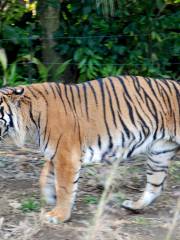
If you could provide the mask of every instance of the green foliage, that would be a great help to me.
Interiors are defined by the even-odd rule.
[[[60,64],[59,63],[56,69],[56,70],[53,71],[53,75],[52,73],[51,76],[52,81],[57,81],[57,79],[60,79],[61,75],[64,74],[64,73],[66,70],[68,66],[71,61],[71,60],[72,59],[68,60]],[[54,65],[50,65],[49,70],[50,72],[51,70],[51,69],[53,66]]]
[[[39,76],[36,74],[37,70],[33,67],[26,63],[26,61],[22,61],[21,57],[30,53],[31,52],[32,57],[38,48],[39,50],[39,46],[34,46],[33,48],[33,43],[34,39],[37,39],[37,28],[33,29],[36,23],[36,19],[32,15],[29,9],[25,8],[25,4],[23,1],[15,0],[2,0],[0,3],[0,48],[6,49],[6,57],[8,60],[8,64],[6,72],[0,67],[0,86],[2,86],[5,78],[7,83],[8,84],[13,85],[24,84],[29,83],[33,81],[37,81],[37,79],[33,80]]]
[[[180,62],[179,59],[180,46],[178,30],[180,17],[180,11],[178,11],[175,2],[159,0],[153,1],[138,1],[128,0],[114,1],[114,13],[113,17],[104,16],[103,1],[97,1],[98,8],[89,0],[83,3],[76,0],[71,3],[65,0],[61,5],[61,21],[59,29],[55,36],[60,37],[57,41],[57,49],[61,55],[66,59],[73,59],[74,64],[76,64],[80,81],[84,81],[90,79],[100,76],[123,74],[129,74],[146,76],[179,78],[179,68],[175,63]],[[61,37],[69,37],[67,40]]]
[[[40,203],[36,200],[33,198],[29,198],[25,200],[21,203],[21,209],[25,214],[25,212],[29,212],[33,211],[38,212],[40,209]]]
[[[4,86],[8,84],[9,82],[10,84],[11,85],[15,85],[12,83],[15,83],[17,78],[16,66],[16,62],[12,63],[8,68],[8,61],[6,53],[4,49],[2,47],[0,50],[0,63],[2,70],[2,80],[1,85]]]
[[[28,83],[28,79],[24,81],[22,73],[19,73],[18,68],[18,64],[27,65],[32,65],[30,70],[36,70],[36,76],[38,76],[39,82],[46,82],[49,77],[51,69],[53,65],[48,66],[47,68],[40,60],[35,57],[31,56],[30,54],[24,55],[20,57],[15,61],[8,65],[8,61],[6,53],[4,49],[2,49],[4,48],[0,49],[0,63],[2,70],[2,77],[3,81],[1,83],[0,81],[0,86],[10,85],[11,86],[15,86],[24,84]],[[60,77],[65,71],[70,61],[69,59],[62,64],[61,64],[55,69],[51,75],[51,77],[54,81]],[[25,66],[24,69],[25,71]]]
[[[29,34],[32,27],[27,19],[29,15],[28,11],[25,7],[25,4],[22,4],[20,1],[16,0],[2,0],[2,4],[0,6],[0,39],[2,39],[2,41],[0,41],[0,47],[2,47],[11,51],[15,50],[14,47],[18,47],[17,48],[21,47],[20,50],[23,54],[25,50],[26,54],[29,47],[30,43],[28,39]]]
[[[92,195],[88,195],[83,198],[85,199],[83,199],[86,204],[98,204],[98,200],[99,201],[97,197]]]
[[[64,63],[59,63],[43,62],[43,43],[45,36],[40,27],[39,19],[44,17],[40,10],[36,16],[33,16],[31,11],[26,7],[25,2],[17,0],[2,0],[0,3],[0,47],[6,50],[8,64],[5,70],[0,58],[0,85],[6,82],[11,85],[23,84],[50,80],[54,81],[58,81],[62,75],[66,79],[73,75],[71,82],[81,82],[95,78],[104,76],[126,74],[159,77],[164,77],[173,78],[178,80],[180,73],[179,67],[180,61],[180,49],[179,32],[180,12],[178,9],[180,1],[176,0],[137,1],[131,0],[103,0],[69,1],[65,0],[61,2],[61,7],[59,19],[59,29],[53,34],[57,44],[55,48]],[[47,0],[45,6],[57,7],[60,3],[58,0]],[[43,3],[39,0],[38,5]],[[52,20],[46,16],[50,22]]]

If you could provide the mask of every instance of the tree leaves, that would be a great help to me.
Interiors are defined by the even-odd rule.
[[[164,0],[158,0],[154,2],[148,1],[136,1],[128,0],[114,1],[114,12],[113,17],[106,18],[102,13],[102,4],[109,4],[109,1],[97,1],[98,9],[95,9],[96,6],[92,4],[92,1],[88,0],[82,3],[76,0],[72,4],[68,2],[68,9],[66,2],[62,3],[61,24],[57,34],[63,36],[64,32],[69,39],[57,39],[57,49],[62,56],[66,59],[73,59],[72,64],[79,69],[79,80],[82,81],[99,76],[104,76],[109,73],[116,74],[127,74],[157,77],[162,77],[167,76],[171,78],[178,78],[179,74],[178,65],[176,66],[180,59],[178,55],[179,51],[178,17],[180,13],[176,8],[174,1],[171,5]],[[69,47],[67,52],[64,51],[63,43]],[[67,19],[63,18],[63,14],[69,17]]]

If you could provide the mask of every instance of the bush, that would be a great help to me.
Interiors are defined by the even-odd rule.
[[[74,69],[78,72],[77,77],[80,81],[83,81],[101,76],[121,74],[127,74],[158,77],[178,78],[179,74],[179,69],[177,64],[179,61],[179,54],[180,50],[178,29],[177,28],[179,20],[180,12],[176,10],[177,6],[175,3],[167,3],[163,0],[149,1],[138,1],[128,0],[114,1],[116,5],[113,17],[106,17],[102,15],[102,8],[97,9],[95,4],[90,0],[84,2],[76,0],[71,3],[64,1],[61,6],[60,25],[59,30],[56,34],[57,40],[57,49],[60,55],[67,59],[72,59],[75,66]]]

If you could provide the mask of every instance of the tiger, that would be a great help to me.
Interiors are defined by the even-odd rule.
[[[78,84],[66,84],[54,82],[35,83],[30,85],[14,87],[5,87],[0,90],[0,138],[5,139],[7,135],[12,138],[17,145],[23,146],[28,136],[33,134],[35,142],[47,160],[44,164],[40,177],[40,186],[42,194],[48,204],[54,205],[51,211],[46,212],[45,216],[48,221],[54,223],[65,222],[70,219],[76,196],[81,169],[83,165],[96,163],[103,163],[112,164],[119,159],[125,160],[143,153],[147,159],[146,185],[143,193],[137,201],[130,200],[126,200],[122,203],[122,207],[133,211],[137,211],[143,209],[152,203],[161,193],[164,187],[166,180],[170,161],[176,154],[180,147],[180,84],[173,80],[159,79],[137,76],[130,76],[107,77],[93,80]]]

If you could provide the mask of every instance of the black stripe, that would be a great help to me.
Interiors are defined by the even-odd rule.
[[[127,158],[129,158],[135,150],[143,144],[146,139],[142,137],[142,133],[140,131],[140,137],[138,141],[136,140],[137,141],[132,147],[128,153],[127,156]]]
[[[84,83],[82,85],[83,89],[85,104],[85,108],[88,121],[89,119],[88,106],[87,93],[86,84]]]
[[[140,108],[143,113],[148,119],[151,125],[151,127],[153,127],[152,118],[151,120],[151,115],[147,114],[145,110],[143,108],[140,101],[136,98],[137,101],[139,106],[140,106]]]
[[[41,95],[45,102],[48,107],[48,102],[44,94],[39,90],[35,88],[32,88],[37,92],[38,92],[39,95]]]
[[[49,159],[52,160],[53,160],[57,152],[58,147],[60,142],[61,137],[62,139],[62,133],[59,137],[59,138],[56,145],[55,151],[51,158]]]
[[[162,92],[160,88],[161,84],[160,86],[159,82],[155,79],[153,80],[155,84],[157,89],[158,89],[158,93],[160,96]]]
[[[81,104],[81,97],[79,87],[76,83],[75,86],[77,91],[80,104]]]
[[[129,114],[130,119],[134,126],[136,126],[134,119],[134,115],[133,108],[130,103],[128,99],[126,97],[124,93],[123,92],[124,99],[126,103]]]
[[[46,143],[44,147],[44,152],[45,152],[48,146],[50,138],[51,131],[49,131],[48,137]]]
[[[42,86],[44,89],[46,93],[46,94],[50,94],[49,93],[45,86],[45,83],[43,83]],[[48,84],[49,84],[49,83],[48,82]]]
[[[38,99],[38,98],[34,92],[31,88],[33,86],[27,86],[27,88],[33,96],[34,98]]]
[[[176,151],[177,149],[177,147],[171,149],[169,149],[159,152],[154,151],[150,153],[152,154],[158,156],[156,155],[164,154]]]
[[[72,183],[74,184],[78,183],[78,182],[80,178],[80,176],[78,176],[78,178]]]
[[[71,103],[68,96],[67,89],[69,86],[68,87],[65,83],[64,87],[65,91],[65,95],[68,103],[71,110],[72,112],[73,110],[73,109],[71,105]]]
[[[161,125],[160,131],[162,134],[161,138],[164,138],[165,136],[165,130],[164,117],[160,111],[161,121],[162,124]]]
[[[92,82],[87,82],[87,83],[89,86],[93,94],[95,101],[97,107],[98,103],[96,93],[94,88],[91,83]]]
[[[99,134],[98,136],[98,146],[100,150],[102,145],[101,142],[101,138]]]
[[[76,114],[76,108],[74,98],[73,90],[71,84],[70,86],[70,91],[73,105],[73,107]]]
[[[159,123],[157,110],[155,105],[151,98],[149,96],[143,88],[142,88],[144,93],[145,99],[146,104],[147,108],[149,111],[152,117],[154,118],[155,122],[156,126],[155,124],[156,128],[153,136],[154,141],[155,140],[157,135],[158,129],[158,125]],[[151,103],[151,107],[150,105]]]
[[[178,113],[179,116],[179,120],[180,118],[180,94],[175,83],[173,82],[170,83],[173,85],[173,86],[175,90],[177,100],[177,104],[179,115]]]
[[[9,120],[10,118],[9,127],[13,128],[14,126],[13,120],[12,116],[14,116],[12,114],[8,114]]]
[[[80,145],[81,146],[82,146],[81,133],[80,125],[78,120],[77,119],[78,132],[79,139]]]
[[[112,116],[113,120],[113,122],[116,128],[117,128],[116,117],[115,119],[115,114],[112,102],[111,94],[108,87],[106,83],[105,84],[107,91],[109,99],[109,103]]]
[[[126,95],[129,99],[131,102],[132,100],[132,98],[130,96],[128,91],[124,82],[124,79],[120,77],[117,77],[123,88]]]
[[[141,115],[140,114],[136,107],[134,105],[135,111],[138,117],[141,122],[142,127],[145,127],[148,131],[148,133],[144,135],[147,137],[149,135],[150,131],[150,130],[148,126]]]
[[[163,172],[167,173],[168,172],[167,168],[158,169],[154,169],[150,164],[147,164],[147,167],[153,172]]]
[[[126,147],[125,146],[125,137],[123,131],[121,135],[122,135],[122,148]]]
[[[82,108],[81,101],[81,97],[79,87],[80,86],[76,84],[74,85],[75,87],[77,92],[80,105],[81,113],[83,113]]]
[[[62,93],[60,85],[57,83],[55,83],[55,86],[58,94],[60,98],[64,108],[64,110],[67,116],[67,114],[66,105],[65,105],[62,95]]]
[[[30,104],[29,107],[30,105],[29,111],[29,115],[31,120],[35,126],[38,131],[38,126],[35,120],[34,121],[34,117],[32,111],[32,102],[28,103]]]
[[[169,83],[172,83],[172,81],[160,80],[158,78],[157,81],[161,84],[161,86],[164,84],[168,89],[170,93],[172,95],[172,89],[171,86],[169,85]],[[162,83],[162,84],[161,83]]]
[[[4,106],[1,106],[0,109],[0,113],[2,116],[3,119],[4,117]]]
[[[165,104],[167,110],[169,107],[170,114],[172,117],[172,109],[171,102],[169,97],[170,97],[167,91],[166,90],[164,85],[160,83],[162,82],[160,81],[159,81],[156,79],[154,79],[154,83],[156,84],[156,88],[158,89],[159,96],[162,96],[163,100],[164,105]],[[168,101],[168,105],[167,107],[167,103]],[[166,99],[165,98],[166,95]],[[167,101],[165,100],[167,99]]]
[[[168,169],[168,166],[166,165],[161,165],[161,162],[157,161],[153,159],[149,156],[148,155],[148,160],[149,160],[155,164],[157,168],[158,167],[161,168]]]
[[[141,97],[142,101],[143,99],[140,93],[141,87],[138,77],[134,76],[130,76],[133,81],[132,81],[134,86],[136,90],[136,93]]]
[[[89,147],[89,149],[91,153],[90,162],[91,162],[94,155],[94,151],[92,147]]]
[[[38,124],[37,122],[38,128],[38,143],[40,147],[40,125],[41,117],[41,113],[40,111],[38,118]]]
[[[47,129],[48,124],[48,120],[47,111],[46,112],[46,123],[44,129],[44,136],[43,143],[45,141]]]
[[[129,139],[130,137],[130,132],[124,121],[119,113],[118,114],[119,119],[124,131],[125,131],[126,134]]]
[[[149,184],[150,184],[155,187],[159,187],[163,185],[166,179],[166,177],[164,177],[163,181],[159,184],[152,183],[148,181],[146,182]]]
[[[103,83],[102,79],[98,79],[97,81],[99,85],[101,93],[102,101],[103,114],[104,120],[105,125],[109,139],[109,148],[111,149],[113,146],[112,140],[112,136],[111,136],[109,128],[106,117],[106,112],[105,99],[105,95]]]
[[[55,99],[56,99],[56,95],[53,87],[54,84],[52,83],[48,83],[48,85],[52,91]]]
[[[108,78],[112,88],[116,101],[116,102],[119,112],[121,112],[119,101],[116,91],[114,85],[113,80],[110,78]]]
[[[156,98],[158,99],[158,97],[155,91],[154,90],[153,85],[152,87],[152,82],[150,78],[143,78],[147,81],[149,88],[150,86],[151,91]],[[154,81],[155,81],[155,80],[154,79]]]
[[[176,124],[175,113],[173,111],[173,121],[174,125],[173,123],[174,129],[174,135],[177,136],[177,128]]]
[[[163,112],[165,116],[165,112],[162,105],[161,101],[159,99],[159,95],[157,95],[152,85],[152,80],[149,78],[145,78],[145,79],[147,82],[151,90],[151,91],[155,97],[155,98],[158,102],[160,106],[160,108]],[[157,81],[155,80],[154,80],[155,82]]]

